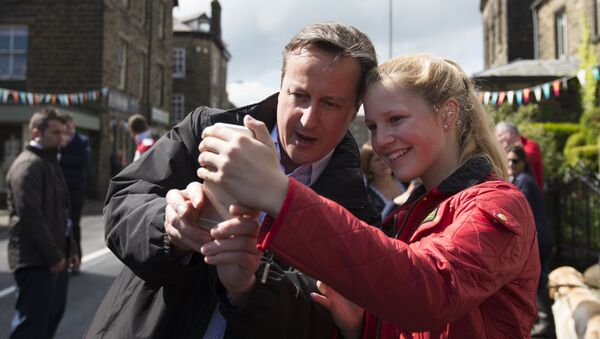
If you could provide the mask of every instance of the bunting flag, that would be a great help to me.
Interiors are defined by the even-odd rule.
[[[514,95],[514,90],[513,92],[512,90],[507,92],[507,100],[510,105],[514,104],[513,103]]]
[[[596,81],[600,80],[600,71],[598,67],[594,67],[592,70],[594,78]]]
[[[498,102],[498,106],[502,105],[502,104],[504,101],[506,94],[506,92],[502,91],[499,93]]]
[[[12,103],[17,104],[26,105],[57,104],[65,106],[76,105],[82,105],[91,102],[96,102],[107,96],[109,92],[109,88],[105,87],[103,89],[73,93],[63,94],[36,93],[0,88],[0,103],[5,104],[10,103],[8,99],[12,99]]]
[[[582,69],[578,71],[577,76],[577,77],[579,81],[582,86],[585,86],[586,81],[585,76],[586,78],[586,71],[583,69]]]
[[[552,82],[552,86],[554,93],[555,97],[558,97],[560,94],[560,81],[558,80],[556,80]]]
[[[491,103],[492,105],[496,105],[498,100],[498,92],[493,92],[492,95]]]
[[[484,92],[484,100],[483,100],[486,105],[490,102],[489,101],[491,94],[490,92]]]
[[[530,89],[531,88],[526,88],[524,89],[523,90],[523,95],[524,103],[529,103]]]
[[[540,102],[542,98],[542,87],[540,86],[536,86],[534,89],[534,94],[537,102]]]
[[[542,85],[543,93],[544,93],[544,97],[545,99],[549,99],[550,97],[550,88],[551,84],[550,83],[546,83]]]
[[[520,105],[521,105],[523,100],[523,92],[522,90],[518,90],[517,92],[516,90],[516,94],[517,104]]]

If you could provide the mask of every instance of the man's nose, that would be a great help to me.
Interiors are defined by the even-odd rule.
[[[300,120],[304,128],[311,128],[317,125],[318,123],[319,118],[318,114],[319,114],[317,107],[318,107],[317,104],[311,103],[310,105],[302,109],[302,116]]]

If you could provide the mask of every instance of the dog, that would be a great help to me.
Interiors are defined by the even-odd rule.
[[[550,298],[554,300],[552,307],[552,311],[554,316],[556,335],[558,339],[600,339],[600,291],[592,289],[584,283],[584,275],[572,267],[566,266],[556,268],[548,275],[548,286]]]

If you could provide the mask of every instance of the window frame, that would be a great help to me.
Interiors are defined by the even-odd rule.
[[[173,78],[185,78],[186,72],[186,49],[184,48],[176,47],[172,49],[173,55],[173,69],[172,74]]]
[[[0,55],[4,55],[8,56],[8,72],[5,74],[0,74],[0,80],[25,80],[27,77],[27,69],[29,37],[28,25],[0,25],[0,30],[4,30],[9,32],[9,44],[8,49],[0,49]],[[26,45],[24,49],[18,49],[14,48],[16,32],[23,30],[25,33]],[[15,74],[15,56],[24,56],[24,69],[23,74]]]
[[[117,87],[122,90],[125,90],[127,85],[127,58],[128,50],[127,41],[121,39],[118,52],[118,68],[119,78]]]
[[[567,14],[564,8],[556,12],[554,19],[555,29],[555,55],[557,59],[565,59],[568,55],[568,19]]]
[[[172,104],[172,111],[173,113],[172,118],[174,123],[177,123],[184,119],[186,114],[185,113],[185,95],[182,93],[173,93],[172,96],[171,100]]]

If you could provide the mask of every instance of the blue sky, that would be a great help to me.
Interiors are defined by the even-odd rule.
[[[228,89],[230,100],[239,106],[257,101],[278,90],[280,76],[281,52],[288,40],[305,25],[322,21],[337,21],[355,26],[367,34],[373,40],[380,63],[389,58],[389,0],[221,0],[222,12],[222,29],[223,39],[232,55],[228,69]],[[393,55],[416,53],[428,53],[455,60],[470,74],[483,69],[483,43],[482,18],[479,9],[480,0],[392,0],[393,27],[392,36]],[[174,9],[173,14],[180,17],[206,12],[210,15],[210,0],[179,0],[179,7]]]

